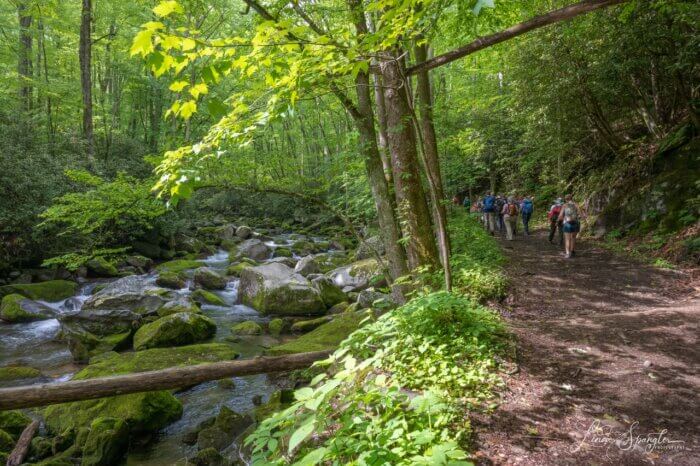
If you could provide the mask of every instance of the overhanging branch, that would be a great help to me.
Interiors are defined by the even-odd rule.
[[[586,0],[581,2],[541,15],[524,22],[515,25],[500,32],[479,38],[468,44],[415,65],[407,69],[406,74],[413,75],[421,71],[426,71],[444,65],[473,53],[539,28],[552,24],[563,21],[600,9],[626,2],[628,0]]]

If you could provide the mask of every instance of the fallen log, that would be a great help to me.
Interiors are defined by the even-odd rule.
[[[258,357],[250,359],[210,363],[114,376],[58,383],[6,388],[0,390],[0,410],[6,410],[41,406],[74,401],[94,399],[132,393],[179,388],[196,385],[206,381],[216,380],[227,377],[286,371],[306,367],[318,360],[324,359],[330,355],[331,351],[319,351],[272,357]]]
[[[39,421],[34,420],[24,429],[17,443],[7,459],[6,466],[18,466],[22,464],[29,450],[31,441],[39,427]]]

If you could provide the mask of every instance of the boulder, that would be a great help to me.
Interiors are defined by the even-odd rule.
[[[166,271],[175,272],[182,272],[198,268],[204,266],[203,262],[197,260],[183,259],[174,260],[162,263],[156,267],[157,270],[162,272]]]
[[[241,433],[249,426],[253,424],[254,420],[250,415],[242,415],[232,410],[225,406],[222,406],[218,415],[214,423],[214,426],[220,429],[228,435],[233,438],[237,437]]]
[[[137,268],[144,272],[150,269],[153,265],[153,259],[140,255],[133,255],[128,257],[124,260],[127,264]]]
[[[325,276],[321,276],[313,279],[311,282],[314,287],[318,290],[326,307],[329,308],[340,302],[345,301],[347,298],[346,294],[329,278]]]
[[[278,247],[274,249],[274,257],[290,257],[290,259],[293,255],[292,251],[288,248],[284,247]]]
[[[0,430],[0,452],[11,452],[14,447],[16,442],[11,435],[3,430]]]
[[[252,307],[262,313],[286,315],[311,314],[322,314],[326,308],[319,291],[304,277],[296,273],[290,268],[280,263],[271,263],[245,269],[241,275],[239,290],[239,298],[242,303]]]
[[[142,317],[140,314],[124,309],[119,310],[105,309],[82,309],[79,313],[59,315],[63,335],[67,342],[70,351],[76,361],[87,361],[89,357],[100,353],[117,349],[122,349],[128,345],[134,329],[138,326]]]
[[[260,335],[262,332],[262,327],[257,322],[251,321],[246,321],[233,325],[231,329],[232,334],[237,335]]]
[[[206,244],[200,240],[196,238],[185,235],[180,234],[175,236],[174,241],[172,247],[178,251],[182,251],[193,254],[197,254],[201,252],[209,252],[210,250]]]
[[[395,308],[397,305],[391,295],[377,291],[372,288],[368,288],[358,293],[357,301],[358,307],[362,309],[375,307],[384,309]]]
[[[311,274],[315,274],[320,272],[320,268],[313,255],[309,255],[302,258],[297,262],[295,267],[294,272],[306,277]]]
[[[229,241],[233,239],[236,235],[236,231],[237,227],[232,224],[226,224],[219,227],[215,227],[214,231],[217,238],[222,241]]]
[[[160,347],[182,346],[202,341],[210,338],[216,333],[216,325],[214,321],[207,317],[198,313],[184,312],[179,312],[161,318],[151,323],[142,326],[134,335],[134,349],[139,350]]]
[[[350,305],[347,301],[343,301],[333,306],[328,310],[328,314],[331,315],[341,314],[345,312],[348,308]]]
[[[370,286],[370,281],[382,275],[382,271],[376,259],[371,258],[355,262],[349,265],[337,268],[327,274],[339,288],[359,291]]]
[[[167,300],[159,295],[164,294],[165,290],[152,286],[147,277],[139,276],[127,276],[109,284],[86,300],[82,307],[82,310],[96,310],[100,309],[119,310],[129,310],[136,313],[144,315],[154,315],[157,311]]]
[[[190,299],[185,297],[181,297],[181,298],[168,302],[161,307],[158,311],[158,316],[161,317],[181,312],[185,312],[196,313],[200,312],[200,310],[196,303]]]
[[[273,336],[279,336],[284,330],[287,325],[284,320],[280,318],[276,318],[271,320],[268,324],[268,332]]]
[[[283,264],[293,269],[296,266],[297,262],[296,260],[290,257],[275,257],[269,260],[265,263],[278,263]]]
[[[306,256],[311,254],[318,251],[317,250],[313,242],[306,240],[299,240],[292,243],[291,250],[295,253],[300,256]]]
[[[49,307],[45,305],[27,298],[19,294],[10,294],[2,298],[0,305],[0,320],[11,323],[26,322],[51,319],[55,317],[55,311]]]
[[[186,285],[186,278],[183,273],[168,271],[167,270],[160,273],[156,279],[156,284],[159,286],[172,289],[183,289]]]
[[[215,426],[211,426],[203,429],[198,433],[197,441],[197,445],[200,450],[212,449],[217,452],[222,450],[232,443],[234,439],[222,430]]]
[[[114,277],[119,275],[118,269],[111,263],[102,257],[99,257],[88,260],[85,265],[88,271],[88,275],[94,277]]]
[[[161,249],[159,245],[142,241],[137,241],[132,244],[132,249],[136,252],[140,254],[151,259],[159,259],[161,256]]]
[[[227,463],[221,454],[217,449],[209,447],[198,451],[195,456],[191,460],[192,464],[196,466],[224,466],[229,463]]]
[[[55,302],[63,300],[76,294],[77,290],[77,285],[75,282],[63,280],[53,280],[45,282],[28,284],[16,284],[0,286],[0,298],[10,294],[19,294],[33,300],[37,300],[51,302]]]
[[[258,239],[248,239],[238,245],[236,252],[236,257],[246,257],[258,261],[268,259],[270,255],[270,248]]]
[[[251,264],[250,264],[246,262],[238,262],[240,263],[233,264],[228,267],[226,273],[229,276],[240,277],[240,275],[245,268],[251,267]]]
[[[194,277],[195,284],[202,288],[210,290],[218,290],[225,289],[227,284],[227,279],[208,267],[201,267],[195,270]]]
[[[288,354],[315,351],[322,351],[335,349],[348,335],[358,328],[360,322],[364,319],[364,315],[359,313],[347,313],[347,312],[309,332],[290,342],[276,346],[266,351],[267,354],[276,355]]]
[[[220,297],[213,293],[202,289],[197,289],[192,292],[191,297],[195,302],[202,304],[206,304],[218,306],[225,306],[226,304],[224,300]]]
[[[239,226],[236,230],[235,234],[238,237],[245,240],[246,239],[250,238],[252,236],[253,232],[251,228],[247,226]]]
[[[14,410],[10,411],[0,411],[0,430],[4,431],[16,439],[21,435],[26,426],[32,422],[32,419],[19,410]]]
[[[126,453],[129,441],[129,429],[126,423],[121,419],[110,417],[96,418],[90,426],[90,430],[82,450],[82,457],[81,466],[108,466],[119,463],[121,459]]]
[[[355,256],[357,260],[361,260],[376,257],[377,252],[381,256],[385,255],[385,250],[383,242],[379,236],[373,236],[364,240],[358,247]]]
[[[45,437],[34,437],[31,442],[28,456],[34,461],[43,459],[48,457],[52,455],[52,441]],[[0,446],[0,452],[2,449]]]

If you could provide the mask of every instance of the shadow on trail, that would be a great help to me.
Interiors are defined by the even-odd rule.
[[[512,286],[509,311],[504,311],[518,340],[520,372],[509,379],[502,405],[493,415],[477,417],[479,464],[569,465],[588,464],[659,464],[700,465],[700,413],[697,408],[697,395],[700,391],[700,345],[700,300],[690,295],[692,289],[682,273],[657,269],[627,261],[583,242],[575,259],[565,260],[557,247],[548,243],[544,234],[540,233],[503,244],[511,260],[508,268]],[[667,429],[666,440],[680,440],[684,444],[666,444],[649,449],[647,444],[629,442],[631,428],[634,439]],[[596,435],[586,434],[592,426],[597,426]]]

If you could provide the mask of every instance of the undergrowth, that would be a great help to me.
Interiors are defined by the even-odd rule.
[[[451,226],[456,280],[455,292],[427,291],[427,286],[406,304],[377,318],[370,311],[363,325],[346,339],[328,360],[316,364],[325,371],[313,378],[308,386],[296,391],[294,404],[261,422],[244,443],[252,452],[252,464],[257,465],[469,465],[467,450],[471,429],[466,411],[487,407],[495,388],[501,384],[497,362],[508,352],[510,339],[498,315],[478,302],[501,294],[506,286],[501,270],[502,257],[496,244],[472,218],[455,217]],[[426,274],[428,279],[436,279],[434,275]]]

